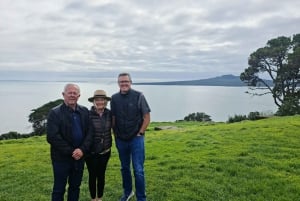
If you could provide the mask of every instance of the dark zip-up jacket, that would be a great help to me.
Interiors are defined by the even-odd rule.
[[[90,130],[93,134],[93,141],[90,152],[94,154],[97,154],[102,152],[111,148],[112,144],[112,135],[111,131],[112,125],[112,120],[111,111],[107,109],[106,107],[101,117],[97,112],[96,113],[94,106],[93,106],[90,111],[90,116],[91,126]]]
[[[52,161],[64,161],[73,160],[72,155],[73,151],[77,148],[81,149],[84,155],[89,151],[92,141],[92,137],[89,131],[89,112],[87,108],[83,106],[77,104],[75,112],[79,113],[81,120],[81,125],[83,137],[81,144],[77,147],[73,146],[72,131],[72,114],[73,110],[64,103],[63,103],[51,109],[48,115],[47,122],[47,140],[50,145],[51,157]]]
[[[116,137],[122,140],[129,140],[136,136],[137,132],[138,133],[143,121],[143,115],[142,110],[140,104],[141,92],[135,91],[137,90],[130,89],[127,94],[122,94],[119,92],[113,95],[112,97],[111,104],[111,108],[112,114],[115,118],[115,124],[113,130]]]

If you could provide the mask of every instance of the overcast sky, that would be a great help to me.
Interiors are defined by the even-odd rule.
[[[250,54],[259,48],[264,46],[268,40],[280,36],[290,36],[300,32],[300,0],[247,0],[134,0],[8,0],[0,0],[0,72],[9,70],[20,71],[63,71],[132,72],[178,72],[184,74],[202,76],[229,74],[239,75],[247,66],[247,59]]]

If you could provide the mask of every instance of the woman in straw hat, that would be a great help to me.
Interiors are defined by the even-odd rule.
[[[111,111],[106,108],[108,102],[111,98],[107,96],[105,90],[97,90],[94,92],[94,96],[89,98],[88,101],[94,103],[90,110],[90,114],[91,132],[93,132],[93,142],[90,153],[86,158],[86,162],[88,170],[89,176],[89,188],[91,199],[93,201],[102,201],[103,194],[104,190],[105,180],[105,173],[108,161],[110,157],[111,153],[112,139],[111,130],[112,122]]]

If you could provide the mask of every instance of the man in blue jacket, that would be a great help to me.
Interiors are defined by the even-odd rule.
[[[66,185],[68,181],[68,190],[67,201],[79,201],[80,187],[82,179],[84,167],[84,162],[83,157],[88,151],[91,145],[92,137],[89,131],[89,113],[87,108],[77,104],[77,102],[80,96],[80,89],[78,85],[74,84],[67,84],[62,94],[65,102],[51,109],[48,115],[47,122],[47,140],[50,145],[51,156],[54,178],[54,182],[52,194],[52,201],[63,201]]]
[[[132,189],[132,179],[130,166],[132,161],[134,171],[136,194],[137,201],[146,201],[144,166],[145,155],[144,138],[146,129],[150,122],[150,108],[143,94],[131,88],[131,84],[132,82],[130,74],[126,73],[121,73],[118,77],[118,83],[120,91],[112,96],[111,104],[112,120],[116,144],[118,151],[121,164],[121,169],[123,184],[123,195],[120,201],[127,201],[134,196]]]

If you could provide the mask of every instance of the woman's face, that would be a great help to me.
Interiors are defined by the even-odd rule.
[[[94,105],[97,110],[102,110],[106,107],[107,103],[107,100],[104,98],[103,98],[98,97],[94,99]]]

